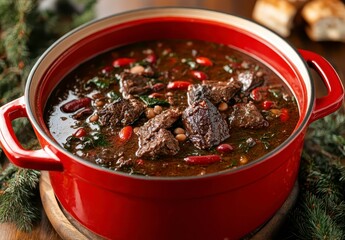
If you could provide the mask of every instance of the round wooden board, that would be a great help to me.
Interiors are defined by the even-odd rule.
[[[59,204],[54,194],[50,181],[48,172],[42,171],[40,182],[40,194],[43,206],[47,216],[52,225],[61,238],[65,240],[85,240],[89,239],[96,240],[104,239],[84,227],[63,210]],[[274,239],[274,237],[278,232],[285,220],[289,211],[294,205],[297,199],[298,193],[298,184],[297,181],[290,195],[283,205],[269,221],[256,231],[242,239],[249,240],[261,240]]]

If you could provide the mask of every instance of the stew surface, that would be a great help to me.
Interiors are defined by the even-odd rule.
[[[46,107],[45,114],[46,123],[56,141],[73,154],[103,167],[127,173],[154,176],[180,176],[201,175],[238,167],[261,157],[281,144],[293,131],[299,118],[298,106],[288,87],[275,73],[262,63],[228,46],[209,42],[180,40],[163,40],[137,43],[119,48],[100,55],[82,64],[65,77],[52,93]]]

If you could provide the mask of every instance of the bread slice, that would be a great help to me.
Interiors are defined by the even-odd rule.
[[[295,2],[301,2],[297,0],[293,1],[283,0],[257,0],[253,10],[253,19],[259,23],[262,24],[276,32],[282,36],[285,37],[289,36],[293,25],[293,20],[297,12],[298,8]]]
[[[345,42],[345,6],[343,2],[338,0],[315,0],[306,4],[303,8],[301,13],[308,25],[306,29],[306,32],[311,39],[315,41],[340,41]]]

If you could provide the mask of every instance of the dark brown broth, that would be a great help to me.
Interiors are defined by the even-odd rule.
[[[199,41],[165,40],[139,43],[112,50],[82,64],[65,77],[51,95],[46,107],[45,120],[55,140],[72,153],[86,160],[104,167],[133,174],[156,176],[180,176],[201,175],[233,168],[250,162],[266,154],[281,144],[292,133],[299,118],[298,108],[289,89],[279,77],[265,65],[246,55],[227,46]],[[143,61],[151,52],[158,58],[153,67],[160,73],[158,78],[152,78],[153,83],[162,82],[166,84],[170,81],[179,80],[189,81],[193,83],[200,83],[200,80],[193,78],[190,74],[191,69],[197,69],[207,74],[209,79],[221,81],[226,81],[236,74],[235,66],[239,67],[239,71],[244,71],[248,64],[256,71],[260,71],[266,75],[264,86],[268,87],[266,99],[254,102],[268,121],[270,126],[259,129],[244,129],[230,128],[230,137],[224,142],[232,145],[235,149],[229,153],[223,154],[217,153],[216,146],[208,150],[197,149],[190,141],[179,142],[180,150],[176,156],[163,156],[157,159],[138,159],[135,154],[138,147],[138,139],[134,132],[129,140],[125,142],[119,141],[118,134],[122,126],[110,129],[106,127],[101,127],[96,122],[90,123],[90,117],[101,109],[96,106],[95,95],[101,95],[106,103],[110,101],[108,93],[114,91],[120,96],[118,82],[116,75],[130,66],[111,68],[111,72],[104,74],[104,67],[112,65],[114,59],[126,57],[135,58],[137,62],[147,66]],[[82,120],[73,119],[74,113],[65,113],[61,111],[61,106],[74,99],[79,99],[87,96],[92,99],[92,109],[94,113]],[[215,154],[221,155],[221,162],[205,165],[192,165],[185,162],[183,158],[193,155],[208,155]],[[175,99],[179,101],[179,108],[185,108],[187,104],[186,90],[172,90]],[[205,56],[212,60],[213,66],[202,66],[195,63],[195,56]],[[108,87],[101,88],[86,82],[95,77],[101,78]],[[287,109],[289,116],[287,121],[282,121],[278,113],[282,109]],[[131,126],[134,128],[142,125],[148,120],[144,115]],[[86,135],[80,138],[73,136],[79,128],[86,130]],[[262,101],[271,101],[275,103],[273,108],[264,109]],[[244,101],[252,100],[250,95],[241,93]],[[230,101],[228,110],[222,113],[229,114],[232,110],[231,105],[236,102]],[[177,121],[171,130],[182,126],[181,121]],[[247,139],[253,139],[256,143],[253,147]],[[164,89],[158,92],[165,94],[170,90]],[[231,64],[233,72],[229,68]]]

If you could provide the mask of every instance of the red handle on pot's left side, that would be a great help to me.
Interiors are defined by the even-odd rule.
[[[343,102],[344,95],[344,91],[342,82],[335,70],[329,62],[318,54],[309,51],[303,50],[299,50],[302,56],[311,68],[313,68],[320,77],[324,84],[327,90],[327,95],[320,98],[316,98],[315,107],[313,111],[311,116],[310,123],[318,119],[330,114],[340,108]]]
[[[11,162],[20,167],[41,170],[50,170],[61,171],[63,170],[63,166],[61,162],[51,150],[47,147],[37,150],[28,150],[23,148],[17,138],[13,129],[12,125],[12,121],[18,118],[27,117],[26,109],[25,104],[22,97],[7,104],[0,108],[0,143],[3,150]]]

